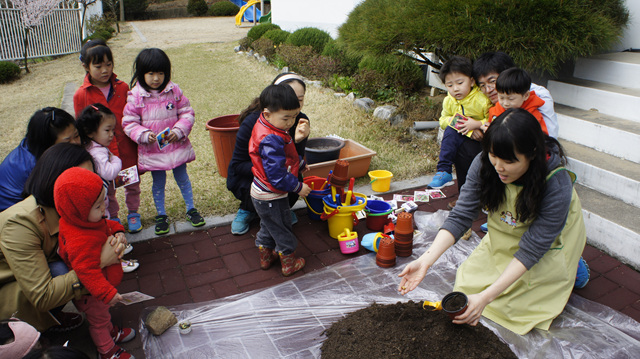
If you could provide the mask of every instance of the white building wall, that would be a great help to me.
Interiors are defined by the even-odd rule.
[[[624,30],[623,38],[619,45],[612,50],[619,51],[632,48],[635,49],[640,49],[640,0],[626,0],[626,6],[629,11],[630,15],[629,23],[628,27]]]
[[[300,28],[307,27],[313,27],[321,29],[328,32],[335,39],[338,35],[338,27],[347,21],[348,15],[356,5],[364,0],[278,0],[271,2],[272,23],[279,25],[284,30],[292,32]]]

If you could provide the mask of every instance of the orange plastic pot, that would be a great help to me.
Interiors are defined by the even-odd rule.
[[[395,234],[406,234],[413,233],[413,217],[411,213],[403,212],[398,215],[397,220],[395,226]]]
[[[386,235],[384,235],[380,240],[378,247],[378,251],[376,255],[376,264],[381,267],[386,268],[395,266],[396,262],[396,255],[395,250],[394,239],[393,239]]]
[[[227,115],[214,118],[208,121],[206,125],[206,128],[209,132],[215,158],[219,174],[226,179],[228,172],[228,167],[232,157],[238,130],[239,130],[238,115],[235,115]]]

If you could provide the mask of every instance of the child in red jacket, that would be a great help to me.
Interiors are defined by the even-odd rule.
[[[105,219],[105,191],[102,179],[96,174],[83,168],[73,167],[62,173],[54,184],[54,200],[57,211],[60,215],[59,226],[59,255],[68,266],[75,271],[82,285],[88,290],[90,294],[74,301],[74,305],[87,316],[90,334],[102,358],[118,358],[123,359],[134,358],[115,344],[128,341],[135,337],[135,331],[130,328],[116,328],[111,322],[109,308],[123,299],[115,287],[120,283],[123,276],[122,266],[117,264],[101,269],[100,262],[101,249],[109,237],[125,230],[120,223]]]
[[[126,169],[138,164],[138,154],[137,144],[124,134],[122,127],[122,117],[127,98],[129,87],[126,83],[118,79],[113,72],[113,56],[110,49],[102,39],[88,41],[82,48],[80,58],[86,73],[83,83],[73,96],[75,117],[78,118],[83,109],[90,105],[97,103],[103,104],[114,113],[116,118],[115,139],[109,146],[110,152],[122,160],[122,168]],[[142,228],[138,211],[140,203],[140,182],[125,186],[125,200],[128,211],[128,229],[130,233],[139,232]],[[111,219],[118,221],[119,206],[115,194],[115,189],[112,184],[108,189],[109,205],[108,212]]]

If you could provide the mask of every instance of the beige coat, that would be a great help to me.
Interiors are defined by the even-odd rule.
[[[30,324],[41,332],[58,323],[48,311],[65,304],[74,298],[73,284],[79,282],[75,272],[71,271],[64,275],[52,278],[48,263],[62,260],[57,254],[58,242],[58,226],[59,216],[54,209],[37,205],[35,197],[31,196],[0,213],[0,320],[14,316]]]

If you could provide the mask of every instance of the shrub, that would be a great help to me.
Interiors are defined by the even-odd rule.
[[[143,19],[146,10],[149,4],[147,0],[124,0],[125,16],[126,20],[134,20]]]
[[[86,38],[85,38],[83,42],[94,39],[101,39],[106,41],[113,37],[116,30],[112,26],[115,22],[112,17],[106,16],[101,16],[95,15],[88,19],[87,24],[87,30],[90,35]]]
[[[209,7],[208,12],[208,16],[232,16],[238,13],[240,8],[235,4],[229,1],[221,1],[213,4]]]
[[[339,66],[337,71],[343,75],[353,75],[357,71],[359,62],[360,62],[362,56],[358,54],[354,55],[349,55],[346,51],[345,47],[337,41],[330,39],[325,45],[323,50],[322,55],[327,56],[337,61]]]
[[[246,51],[250,48],[251,42],[252,42],[250,38],[246,37],[243,38],[239,40],[239,42],[240,47],[245,51]]]
[[[187,10],[189,14],[196,16],[203,16],[207,14],[208,8],[208,7],[205,0],[189,0],[187,6]]]
[[[306,65],[306,72],[304,75],[309,77],[323,81],[324,84],[330,84],[333,74],[337,73],[340,65],[337,61],[327,56],[319,55],[311,58]]]
[[[383,75],[373,70],[364,68],[359,70],[353,78],[351,84],[352,87],[357,94],[363,96],[376,98],[376,94],[379,89],[386,88],[387,84],[385,83]]]
[[[422,69],[412,60],[406,57],[399,55],[394,55],[376,56],[366,55],[359,64],[360,69],[364,68],[372,70],[382,75],[386,84],[399,90],[407,92],[414,92],[424,87],[425,81]]]
[[[297,46],[311,46],[314,50],[318,54],[322,53],[326,43],[331,39],[330,35],[326,32],[322,30],[316,28],[308,27],[304,27],[306,28],[301,28],[295,31],[288,37],[287,42],[289,44]]]
[[[308,68],[309,61],[317,56],[311,46],[296,46],[287,44],[283,44],[278,47],[276,51],[280,60],[287,64],[291,70],[299,73],[305,75]]]
[[[20,67],[16,64],[12,62],[4,61],[0,61],[0,83],[7,83],[19,78],[21,71]]]
[[[336,74],[334,74],[329,84],[330,87],[336,90],[346,92],[344,93],[352,92],[353,90],[352,84],[353,80],[353,78],[346,76],[340,76]]]
[[[271,60],[275,54],[275,50],[273,42],[269,39],[263,37],[251,43],[252,48],[258,53],[264,56],[268,59]]]
[[[442,0],[438,1],[410,0],[403,2],[403,6],[398,6],[396,0],[364,0],[352,11],[347,20],[339,29],[340,39],[344,41],[350,52],[366,52],[373,55],[389,54],[399,50],[421,52],[437,52],[446,58],[453,54],[474,58],[487,51],[501,50],[510,54],[516,63],[528,70],[544,70],[554,73],[560,63],[581,56],[588,56],[607,49],[619,39],[630,15],[624,6],[624,0],[576,0],[568,1],[546,0],[529,1],[513,0],[494,1],[488,0]]]
[[[253,41],[254,41],[260,38],[265,33],[270,30],[277,29],[281,29],[278,25],[269,23],[262,23],[264,24],[259,24],[253,27],[248,31],[247,36],[248,37]]]
[[[277,29],[273,29],[266,32],[262,35],[262,38],[266,38],[271,40],[275,46],[278,46],[286,41],[290,34],[290,33],[284,30]]]

